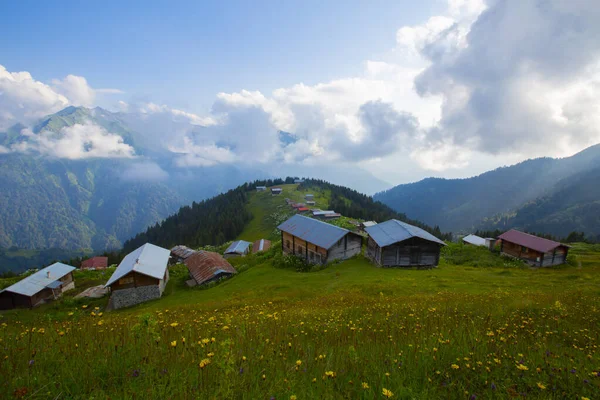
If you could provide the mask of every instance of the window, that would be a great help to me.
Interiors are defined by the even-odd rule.
[[[126,277],[119,279],[119,285],[123,285],[132,284],[134,282],[134,278],[132,277]]]
[[[291,244],[289,240],[286,240],[286,246],[288,249],[291,248]]]
[[[526,253],[528,252],[528,248],[524,246],[521,246],[521,252]]]

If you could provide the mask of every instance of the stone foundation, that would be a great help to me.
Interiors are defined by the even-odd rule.
[[[152,286],[142,286],[135,288],[123,289],[112,292],[111,299],[114,308],[116,309],[133,306],[147,301],[160,298],[162,293],[161,288],[156,285]]]

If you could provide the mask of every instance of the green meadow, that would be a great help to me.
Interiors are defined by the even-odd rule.
[[[453,244],[444,249],[440,267],[430,270],[380,269],[359,257],[310,272],[296,272],[281,254],[278,242],[270,252],[233,260],[239,275],[207,288],[187,288],[184,283],[188,272],[183,265],[174,266],[164,298],[129,309],[105,312],[106,300],[75,300],[71,294],[58,301],[33,310],[13,310],[0,314],[0,393],[2,398],[125,399],[330,399],[433,399],[502,399],[511,397],[588,399],[598,398],[600,384],[598,342],[600,338],[600,248],[589,245],[575,245],[569,264],[559,268],[533,269],[478,248]],[[75,272],[79,290],[105,280],[110,272]]]

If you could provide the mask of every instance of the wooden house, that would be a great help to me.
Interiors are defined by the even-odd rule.
[[[31,308],[50,300],[53,300],[59,297],[65,292],[75,288],[73,276],[73,271],[77,268],[60,263],[55,263],[26,277],[18,282],[0,291],[0,309],[10,309],[20,307],[26,307]]]
[[[314,195],[312,194],[306,194],[305,196],[305,200],[308,201],[314,201]]]
[[[271,247],[271,240],[261,239],[259,240],[255,241],[252,246],[252,252],[255,253],[266,251],[268,251]]]
[[[271,187],[271,194],[274,195],[280,195],[282,192],[282,188],[277,187],[273,187],[272,189]]]
[[[462,241],[464,244],[477,246],[484,247],[488,248],[489,250],[493,250],[494,247],[496,242],[496,239],[490,238],[483,238],[476,235],[471,234],[462,238]]]
[[[86,260],[81,263],[80,268],[81,269],[85,269],[94,270],[103,269],[107,268],[108,264],[108,257],[93,257],[91,258]]]
[[[171,249],[170,262],[171,264],[184,263],[186,259],[196,253],[196,251],[189,248],[189,247],[182,245],[177,245]]]
[[[298,213],[304,213],[309,211],[311,210],[307,207],[300,207],[296,209]]]
[[[130,253],[124,258],[106,284],[105,287],[110,288],[111,294],[110,302],[115,309],[132,306],[147,301],[161,297],[169,278],[168,264],[171,252],[169,250],[147,243]]]
[[[312,200],[307,200],[306,203],[306,205],[312,206],[316,205],[316,202]]]
[[[244,256],[248,254],[250,249],[249,248],[251,243],[243,240],[238,240],[240,241],[235,241],[225,250],[224,255],[225,258]]]
[[[266,191],[267,187],[266,189],[266,186],[256,186],[256,191]]]
[[[384,267],[435,267],[439,262],[440,250],[442,246],[446,246],[444,242],[422,229],[400,221],[394,219],[367,227],[365,229],[369,236],[367,244],[367,255],[376,265]]]
[[[361,252],[362,242],[361,236],[345,229],[311,218],[300,215],[295,215],[277,227],[281,230],[282,244],[282,251],[287,254],[292,254],[302,258],[311,263],[318,264],[324,264],[337,259],[341,260],[349,258]]]
[[[518,231],[513,229],[499,236],[501,253],[521,259],[531,265],[542,267],[562,264],[566,262],[569,246],[554,241]]]
[[[202,285],[231,276],[237,273],[235,269],[224,257],[217,253],[205,251],[197,251],[185,260],[185,265],[187,266],[191,279],[187,283],[189,286]]]

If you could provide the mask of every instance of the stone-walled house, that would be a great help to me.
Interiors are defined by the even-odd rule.
[[[127,255],[119,265],[104,287],[110,287],[112,305],[115,309],[132,306],[147,301],[161,297],[169,278],[168,264],[170,256],[170,251],[152,244],[147,243]]]

